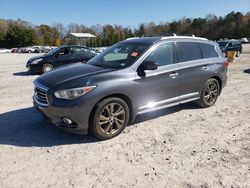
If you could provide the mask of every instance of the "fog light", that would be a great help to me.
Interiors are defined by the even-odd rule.
[[[65,118],[62,119],[65,124],[69,125],[73,123],[73,121],[68,118],[63,117]]]

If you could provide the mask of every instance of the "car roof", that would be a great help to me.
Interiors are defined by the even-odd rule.
[[[230,39],[228,40],[222,40],[217,42],[241,42],[238,40],[234,39]]]
[[[87,48],[86,46],[74,45],[62,45],[64,46],[60,46],[59,48],[72,47],[80,47],[88,49]]]

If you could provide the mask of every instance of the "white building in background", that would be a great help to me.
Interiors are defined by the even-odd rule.
[[[67,34],[64,38],[66,40],[70,41],[71,44],[72,42],[77,45],[88,46],[92,47],[93,45],[94,47],[95,41],[96,36],[92,34],[88,33],[71,33]]]

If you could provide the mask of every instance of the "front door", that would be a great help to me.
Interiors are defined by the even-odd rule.
[[[74,63],[74,54],[73,47],[66,47],[62,49],[56,54],[54,63],[56,67],[59,66],[65,65],[67,64]]]
[[[174,63],[175,61],[173,50],[173,44],[169,42],[160,45],[153,50],[146,58],[142,63],[147,61],[151,61],[155,62],[158,66],[157,70],[150,71],[146,71],[144,76],[138,74],[136,80],[135,79],[136,85],[136,91],[138,108],[140,113],[142,113],[166,107],[178,102],[179,90],[180,84],[180,80],[178,71],[179,67],[178,65]]]

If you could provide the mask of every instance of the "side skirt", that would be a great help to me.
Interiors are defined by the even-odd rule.
[[[197,100],[200,98],[198,92],[194,93],[193,93],[177,97],[169,99],[166,100],[153,103],[150,103],[145,106],[143,106],[139,108],[139,112],[136,114],[141,114],[145,113],[162,109],[169,107],[174,106],[185,103]]]

